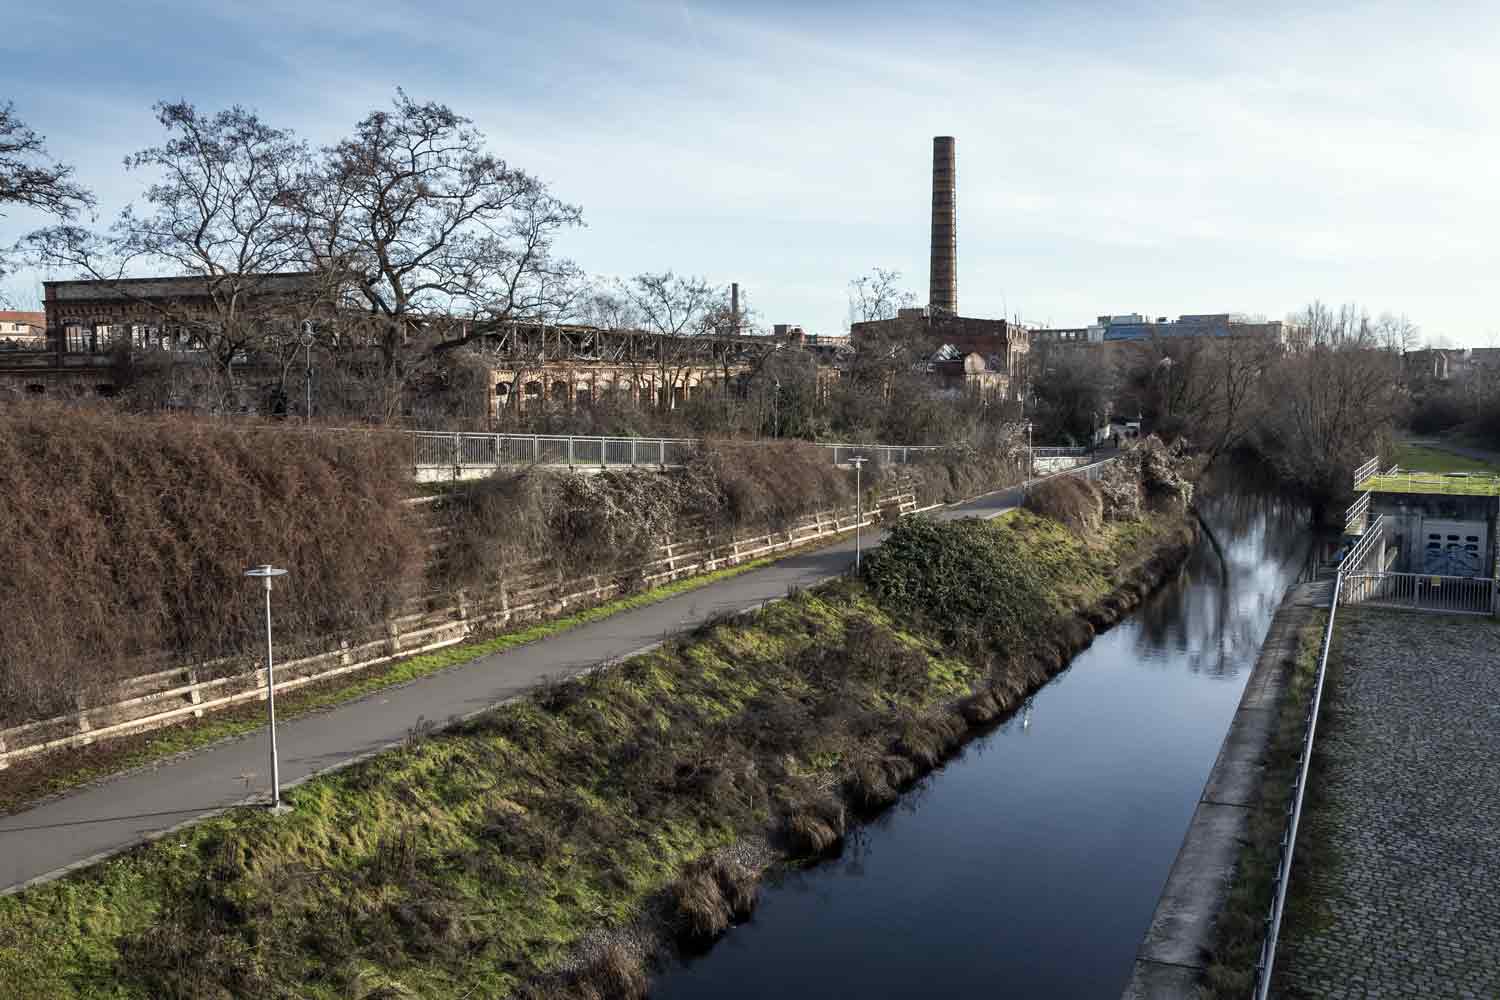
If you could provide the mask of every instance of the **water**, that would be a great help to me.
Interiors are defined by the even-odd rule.
[[[1075,659],[1073,665],[1034,696],[1027,708],[929,777],[883,817],[858,831],[839,859],[782,875],[767,886],[753,920],[729,933],[706,955],[661,975],[653,999],[785,997],[1117,997],[1127,980],[1135,954],[1281,595],[1298,574],[1308,543],[1303,512],[1274,501],[1236,494],[1203,506],[1224,559],[1205,538],[1176,579]]]

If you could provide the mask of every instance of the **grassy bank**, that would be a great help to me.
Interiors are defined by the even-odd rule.
[[[1442,449],[1407,443],[1401,443],[1396,446],[1388,464],[1393,463],[1404,469],[1422,472],[1473,472],[1489,474],[1500,474],[1500,465],[1456,454]]]
[[[564,617],[532,624],[316,683],[278,695],[277,716],[283,722],[326,709],[490,655],[677,596],[837,541],[840,536],[765,558],[681,580],[607,602]],[[20,761],[0,773],[0,816],[15,812],[46,797],[260,729],[265,723],[265,709],[260,703],[249,703],[163,729],[82,747],[60,750]]]
[[[1238,1000],[1251,994],[1265,930],[1264,921],[1272,900],[1273,880],[1279,858],[1279,842],[1285,826],[1287,803],[1293,787],[1328,613],[1319,610],[1299,632],[1296,659],[1280,704],[1276,729],[1267,750],[1259,797],[1249,820],[1248,840],[1241,848],[1231,889],[1218,921],[1215,942],[1203,985],[1204,996],[1218,1000]],[[1299,833],[1293,881],[1297,870],[1327,863],[1328,846],[1305,824]],[[1336,627],[1334,653],[1330,656],[1328,684],[1332,685],[1337,667],[1338,632]],[[1309,784],[1309,801],[1316,797],[1316,754]],[[1320,737],[1326,738],[1329,726],[1321,724]]]
[[[1179,515],[1113,523],[1083,536],[1024,511],[999,523],[904,523],[872,559],[868,579],[838,581],[735,621],[711,624],[656,651],[556,687],[290,792],[293,813],[276,820],[255,809],[236,811],[63,880],[0,900],[0,980],[14,997],[322,997],[640,995],[643,949],[606,932],[644,923],[685,942],[709,939],[753,906],[756,867],[726,848],[767,837],[773,857],[813,857],[839,844],[849,811],[882,806],[978,727],[1014,706],[1103,625],[1125,611],[1180,558],[1192,532]]]

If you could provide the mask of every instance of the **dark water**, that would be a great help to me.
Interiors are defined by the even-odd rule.
[[[931,776],[887,814],[859,831],[839,859],[780,877],[766,889],[753,921],[733,930],[705,956],[661,975],[653,999],[800,997],[1118,997],[1280,596],[1297,575],[1308,546],[1303,513],[1284,504],[1237,495],[1202,505],[1225,559],[1204,539],[1180,575],[1131,617],[1100,637],[1020,713]]]

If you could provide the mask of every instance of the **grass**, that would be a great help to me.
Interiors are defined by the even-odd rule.
[[[1240,851],[1231,888],[1216,927],[1216,939],[1201,991],[1212,1000],[1238,1000],[1251,994],[1264,933],[1264,920],[1272,899],[1273,879],[1279,859],[1279,843],[1284,827],[1286,807],[1296,775],[1307,710],[1310,703],[1328,612],[1319,610],[1299,632],[1296,659],[1280,704],[1277,725],[1268,748],[1259,797],[1250,818],[1248,839]],[[1323,865],[1328,848],[1305,824],[1299,832],[1295,865],[1300,870],[1313,858]],[[1335,665],[1330,657],[1330,677]]]
[[[1399,443],[1389,461],[1404,470],[1435,473],[1458,472],[1469,472],[1500,475],[1500,464],[1475,459],[1439,449],[1408,443]]]
[[[278,696],[278,718],[285,721],[327,709],[456,666],[664,600],[766,566],[778,560],[838,541],[841,535],[766,558],[672,582],[640,593],[626,596],[569,615],[475,641],[462,643],[299,688]],[[265,712],[260,703],[248,703],[165,729],[22,760],[0,774],[0,816],[15,812],[46,797],[254,731],[264,726]]]
[[[1175,520],[1112,530],[1089,542],[1026,512],[982,529],[1037,569],[1016,586],[1044,588],[1045,600],[1020,603],[1060,609],[1021,645],[968,647],[962,656],[921,618],[891,611],[858,579],[837,580],[735,621],[711,623],[650,653],[558,685],[343,771],[310,780],[286,795],[294,811],[278,820],[255,808],[236,810],[58,881],[0,900],[0,981],[13,998],[301,997],[504,996],[537,987],[533,996],[640,995],[639,963],[612,946],[579,973],[569,964],[589,936],[659,913],[689,936],[712,935],[753,906],[753,884],[715,859],[717,851],[745,838],[768,836],[784,857],[811,856],[837,847],[846,829],[842,790],[858,779],[883,788],[900,787],[957,745],[968,727],[1014,706],[1063,660],[1055,637],[1079,607],[1060,605],[1110,593],[1125,570],[1183,538]]]

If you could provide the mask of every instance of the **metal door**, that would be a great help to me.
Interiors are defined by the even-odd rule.
[[[1487,548],[1488,527],[1485,521],[1463,521],[1424,519],[1422,523],[1422,570],[1423,574],[1470,577],[1482,575],[1483,556]]]

